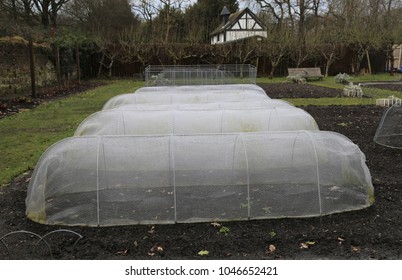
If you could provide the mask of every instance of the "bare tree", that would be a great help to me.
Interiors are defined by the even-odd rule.
[[[124,34],[127,30],[132,30],[138,26],[139,22],[133,13],[129,0],[71,0],[72,2],[69,7],[70,15],[80,22],[83,31],[93,40],[100,55],[98,73],[98,77],[105,67],[108,72],[108,76],[112,76],[112,68],[117,59],[127,60],[127,56],[122,56],[122,45],[119,43],[123,42]]]
[[[96,41],[98,48],[98,49],[102,56],[101,58],[97,76],[99,77],[101,74],[102,66],[106,68],[108,71],[108,77],[111,78],[112,76],[112,68],[117,59],[121,54],[121,50],[120,45],[116,42],[112,40],[106,40],[105,38],[97,37]]]
[[[208,63],[221,65],[222,64],[226,62],[227,63],[230,59],[234,46],[233,44],[216,44],[214,45],[210,45],[210,48],[206,48],[206,53],[203,57],[202,60]]]
[[[33,6],[34,4],[32,0],[12,0],[8,1],[0,1],[0,7],[1,11],[5,14],[10,15],[10,20],[12,20],[15,27],[17,29],[26,37],[28,41],[28,45],[29,63],[30,69],[31,91],[31,95],[33,98],[37,98],[36,85],[35,61],[34,46],[34,37],[35,15],[33,12]]]
[[[389,67],[390,75],[394,74],[395,65],[393,65],[394,61],[394,49],[399,46],[402,42],[402,20],[400,15],[400,11],[402,11],[402,2],[397,0],[371,0],[376,2],[376,6],[381,13],[379,16],[379,23],[378,27],[380,28],[381,32],[382,49],[384,50],[390,63]],[[402,65],[398,65],[399,68]]]
[[[257,42],[257,38],[248,38],[250,39],[245,39],[236,41],[232,43],[233,47],[231,54],[233,58],[235,58],[236,62],[237,62],[242,65],[248,62],[249,62],[255,58],[257,54],[256,52]]]
[[[174,23],[174,15],[177,11],[181,11],[192,2],[189,0],[133,0],[134,6],[134,11],[140,14],[142,18],[144,18],[149,25],[148,30],[153,33],[158,33],[154,24],[155,18],[158,17],[160,24],[158,25],[161,30],[163,30],[162,38],[164,43],[168,43],[171,36],[171,31],[173,27]]]
[[[370,51],[378,47],[379,37],[378,29],[375,25],[379,23],[372,16],[373,12],[370,8],[369,0],[360,0],[356,1],[346,0],[340,5],[336,14],[344,23],[343,29],[348,47],[353,51],[355,55],[352,64],[352,72],[359,76],[362,70],[361,68],[364,57],[367,57],[368,71],[371,74]]]
[[[153,21],[154,17],[158,14],[158,10],[156,6],[154,5],[158,4],[154,1],[144,0],[132,0],[133,5],[133,10],[140,15],[140,17],[144,19],[147,24],[148,27],[146,31],[149,35],[153,34],[154,30]]]
[[[297,67],[307,60],[315,56],[317,52],[318,44],[316,28],[316,24],[318,20],[324,12],[324,8],[328,3],[324,0],[288,0],[284,1],[274,0],[256,0],[256,1],[264,12],[269,13],[274,19],[273,23],[276,24],[279,30],[286,28],[291,31],[294,42],[293,48],[289,54],[292,58]]]
[[[321,24],[318,25],[319,31],[319,41],[320,39],[319,47],[319,51],[322,57],[325,61],[324,76],[328,77],[330,68],[333,63],[338,60],[342,58],[345,54],[346,44],[344,31],[341,24],[344,24],[331,15],[327,15],[321,20]]]
[[[137,61],[141,63],[143,69],[150,60],[150,53],[151,45],[145,41],[145,38],[134,28],[129,28],[131,29],[126,29],[120,34],[119,39],[119,43],[122,49],[122,54],[121,58],[123,62],[130,63]]]
[[[271,30],[270,35],[262,42],[261,47],[262,54],[268,58],[271,65],[271,69],[268,77],[271,79],[274,77],[274,74],[278,66],[282,61],[284,57],[288,55],[292,50],[293,44],[292,31],[285,28],[278,29],[276,28]]]
[[[52,30],[49,34],[53,39],[57,36],[58,22],[57,20],[60,9],[67,3],[71,0],[33,0],[34,5],[36,9],[39,13],[41,18],[41,22],[44,28],[48,30],[51,26]],[[60,60],[60,45],[58,40],[53,40],[55,56],[55,62],[56,74],[57,80],[60,86],[62,83],[61,71]]]
[[[179,65],[184,63],[182,62],[187,59],[196,57],[195,51],[195,47],[196,48],[194,44],[186,43],[171,43],[166,46],[167,53],[173,61],[173,65]]]

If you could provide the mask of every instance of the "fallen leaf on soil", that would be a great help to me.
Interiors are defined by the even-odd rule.
[[[210,254],[208,253],[210,252],[206,250],[202,250],[198,252],[198,255],[202,256]]]
[[[268,246],[268,253],[270,254],[274,253],[276,249],[275,245],[272,244]]]
[[[351,250],[354,252],[359,253],[361,250],[359,246],[357,246],[351,245]]]
[[[300,245],[300,249],[307,249],[310,247],[305,243],[301,243]]]
[[[304,242],[300,244],[300,249],[308,249],[310,246],[315,244],[315,241],[306,241],[308,242]]]
[[[115,254],[122,256],[127,256],[129,251],[129,249],[127,249],[123,251],[119,251]]]
[[[340,245],[346,240],[340,237],[338,237],[337,240],[338,240]]]
[[[157,254],[159,255],[163,255],[164,253],[164,249],[162,245],[154,245],[150,250],[148,253],[149,256],[153,256]]]
[[[216,228],[219,228],[223,225],[217,222],[213,222],[210,224]]]
[[[155,232],[156,230],[155,226],[151,226],[151,227],[148,231],[148,233],[152,233],[151,234]]]

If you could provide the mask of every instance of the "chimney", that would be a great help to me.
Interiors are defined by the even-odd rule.
[[[230,12],[226,6],[224,6],[222,10],[220,15],[222,18],[222,24],[224,25],[228,22],[230,14]]]

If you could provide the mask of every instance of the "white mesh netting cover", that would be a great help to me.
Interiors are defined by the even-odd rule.
[[[117,110],[128,109],[141,109],[174,110],[174,109],[181,110],[189,110],[193,109],[197,110],[202,109],[233,109],[262,108],[292,107],[295,107],[286,101],[277,99],[259,99],[257,100],[252,100],[244,101],[240,100],[236,101],[205,102],[195,103],[177,103],[161,104],[139,103],[120,105],[116,107],[112,108]],[[112,110],[107,108],[103,110]]]
[[[392,148],[402,149],[402,107],[398,103],[389,108],[385,111],[377,129],[374,139],[375,142],[381,145]]]
[[[104,110],[91,115],[82,122],[77,129],[74,136],[95,135],[132,135],[167,134],[210,133],[249,132],[274,131],[305,130],[319,130],[314,118],[302,109],[290,107],[241,109],[215,110],[133,110]]]
[[[134,104],[152,104],[197,103],[203,103],[227,101],[243,101],[264,100],[271,99],[266,94],[262,94],[255,92],[244,91],[240,92],[229,92],[217,93],[201,92],[193,93],[195,92],[175,93],[151,93],[153,94],[145,93],[130,93],[118,95],[108,100],[102,109],[112,109],[121,105]]]
[[[39,161],[29,184],[26,202],[26,213],[29,218],[39,223],[72,225],[103,226],[184,222],[198,222],[220,220],[234,220],[316,216],[364,208],[372,204],[374,197],[370,174],[365,162],[364,155],[357,146],[344,136],[332,132],[316,131],[293,131],[287,132],[146,136],[93,136],[68,138],[52,146],[44,153]]]

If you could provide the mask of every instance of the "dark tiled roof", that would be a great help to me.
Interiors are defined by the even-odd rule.
[[[222,21],[221,24],[209,35],[214,35],[219,33],[231,26],[237,20],[239,16],[242,12],[243,11],[239,11],[231,14],[230,15],[227,22],[224,24]]]

